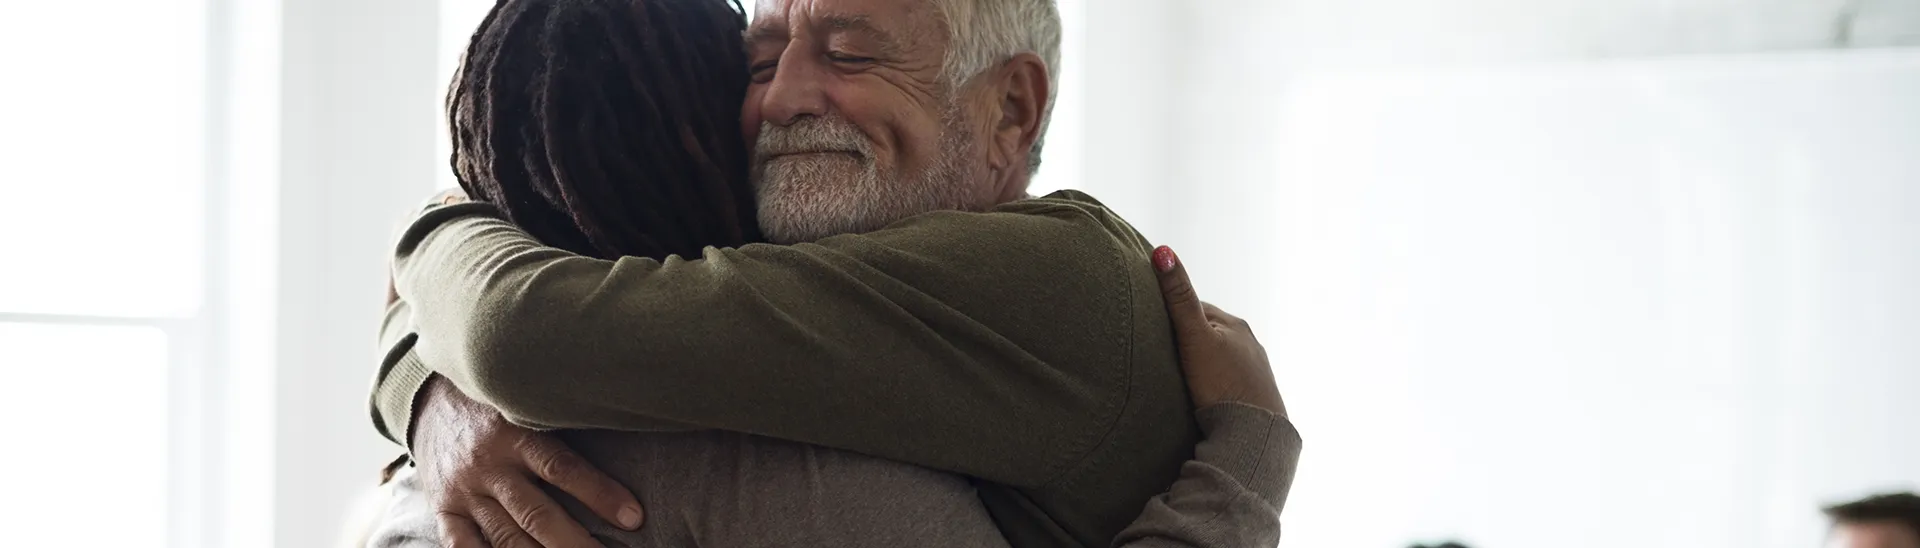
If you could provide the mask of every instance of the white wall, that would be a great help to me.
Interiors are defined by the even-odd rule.
[[[386,263],[399,221],[431,191],[437,172],[433,161],[437,82],[438,4],[431,0],[284,0],[282,10],[284,59],[279,206],[277,346],[278,374],[275,393],[274,545],[285,548],[334,546],[349,502],[377,481],[379,467],[399,453],[372,430],[366,402],[377,354],[373,341],[385,290]]]
[[[1831,45],[1920,45],[1920,4],[1910,1],[1823,2],[1337,1],[1283,0],[1160,7],[1097,3],[1090,7],[1088,188],[1103,196],[1194,265],[1200,293],[1253,320],[1267,346],[1309,447],[1287,516],[1287,546],[1403,546],[1413,541],[1459,536],[1479,546],[1807,546],[1819,541],[1817,505],[1877,490],[1920,487],[1920,444],[1907,422],[1920,415],[1911,392],[1920,386],[1920,293],[1910,281],[1920,276],[1920,50],[1834,50]],[[1842,20],[1851,22],[1846,40],[1833,39]]]
[[[1532,61],[1885,46],[1920,41],[1920,0],[1531,0],[1274,0],[1252,10],[1264,12],[1263,17],[1248,17],[1266,30],[1261,54],[1286,61],[1323,66],[1349,66],[1359,63],[1481,63],[1493,61]]]
[[[1409,535],[1465,535],[1486,546],[1810,546],[1821,529],[1814,505],[1871,490],[1920,485],[1920,442],[1906,422],[1919,415],[1920,291],[1908,281],[1920,275],[1920,117],[1920,50],[1451,70],[1321,74],[1296,80],[1286,93],[1273,162],[1282,169],[1267,216],[1271,242],[1258,248],[1277,258],[1261,308],[1273,318],[1263,332],[1312,441],[1292,515],[1298,545],[1391,544]]]

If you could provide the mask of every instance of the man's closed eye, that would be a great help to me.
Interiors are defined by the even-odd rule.
[[[866,65],[875,62],[874,58],[854,56],[838,52],[829,52],[826,57],[834,63],[845,65]]]

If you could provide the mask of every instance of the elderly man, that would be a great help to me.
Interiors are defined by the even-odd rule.
[[[1232,366],[1264,373],[1264,356],[1242,326],[1217,311],[1203,314],[1189,291],[1163,302],[1158,286],[1184,287],[1169,252],[1155,257],[1162,279],[1148,269],[1145,241],[1096,202],[1074,193],[1024,201],[1052,103],[1060,24],[1048,0],[765,0],[747,37],[753,79],[741,119],[755,150],[760,225],[774,242],[818,245],[709,250],[705,262],[595,261],[543,248],[477,203],[430,210],[402,240],[395,274],[419,337],[397,337],[375,393],[384,432],[411,447],[424,485],[454,544],[484,535],[495,544],[585,542],[588,529],[600,540],[631,543],[1040,546],[1172,542],[1230,546],[1271,541],[1298,443],[1273,390],[1199,374],[1183,387],[1177,356],[1192,372]],[[569,438],[595,464],[622,479],[611,482],[547,435],[504,423],[669,433],[708,429],[758,434],[669,434],[615,441]],[[536,476],[577,497],[576,524],[557,517],[524,479]],[[650,497],[648,536],[619,537],[641,522],[623,483]],[[1213,429],[1200,447],[1190,404]],[[1185,320],[1177,353],[1167,309]]]

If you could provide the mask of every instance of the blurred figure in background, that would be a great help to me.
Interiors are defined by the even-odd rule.
[[[1909,492],[1878,495],[1825,508],[1824,512],[1833,522],[1826,548],[1920,548],[1920,496]]]

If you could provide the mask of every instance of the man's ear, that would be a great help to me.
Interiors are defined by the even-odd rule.
[[[1049,76],[1051,68],[1036,54],[1024,53],[1015,56],[1002,65],[1000,72],[998,95],[1000,117],[992,126],[992,168],[1004,171],[1025,171],[1033,144],[1040,138],[1046,109],[1053,92]]]

